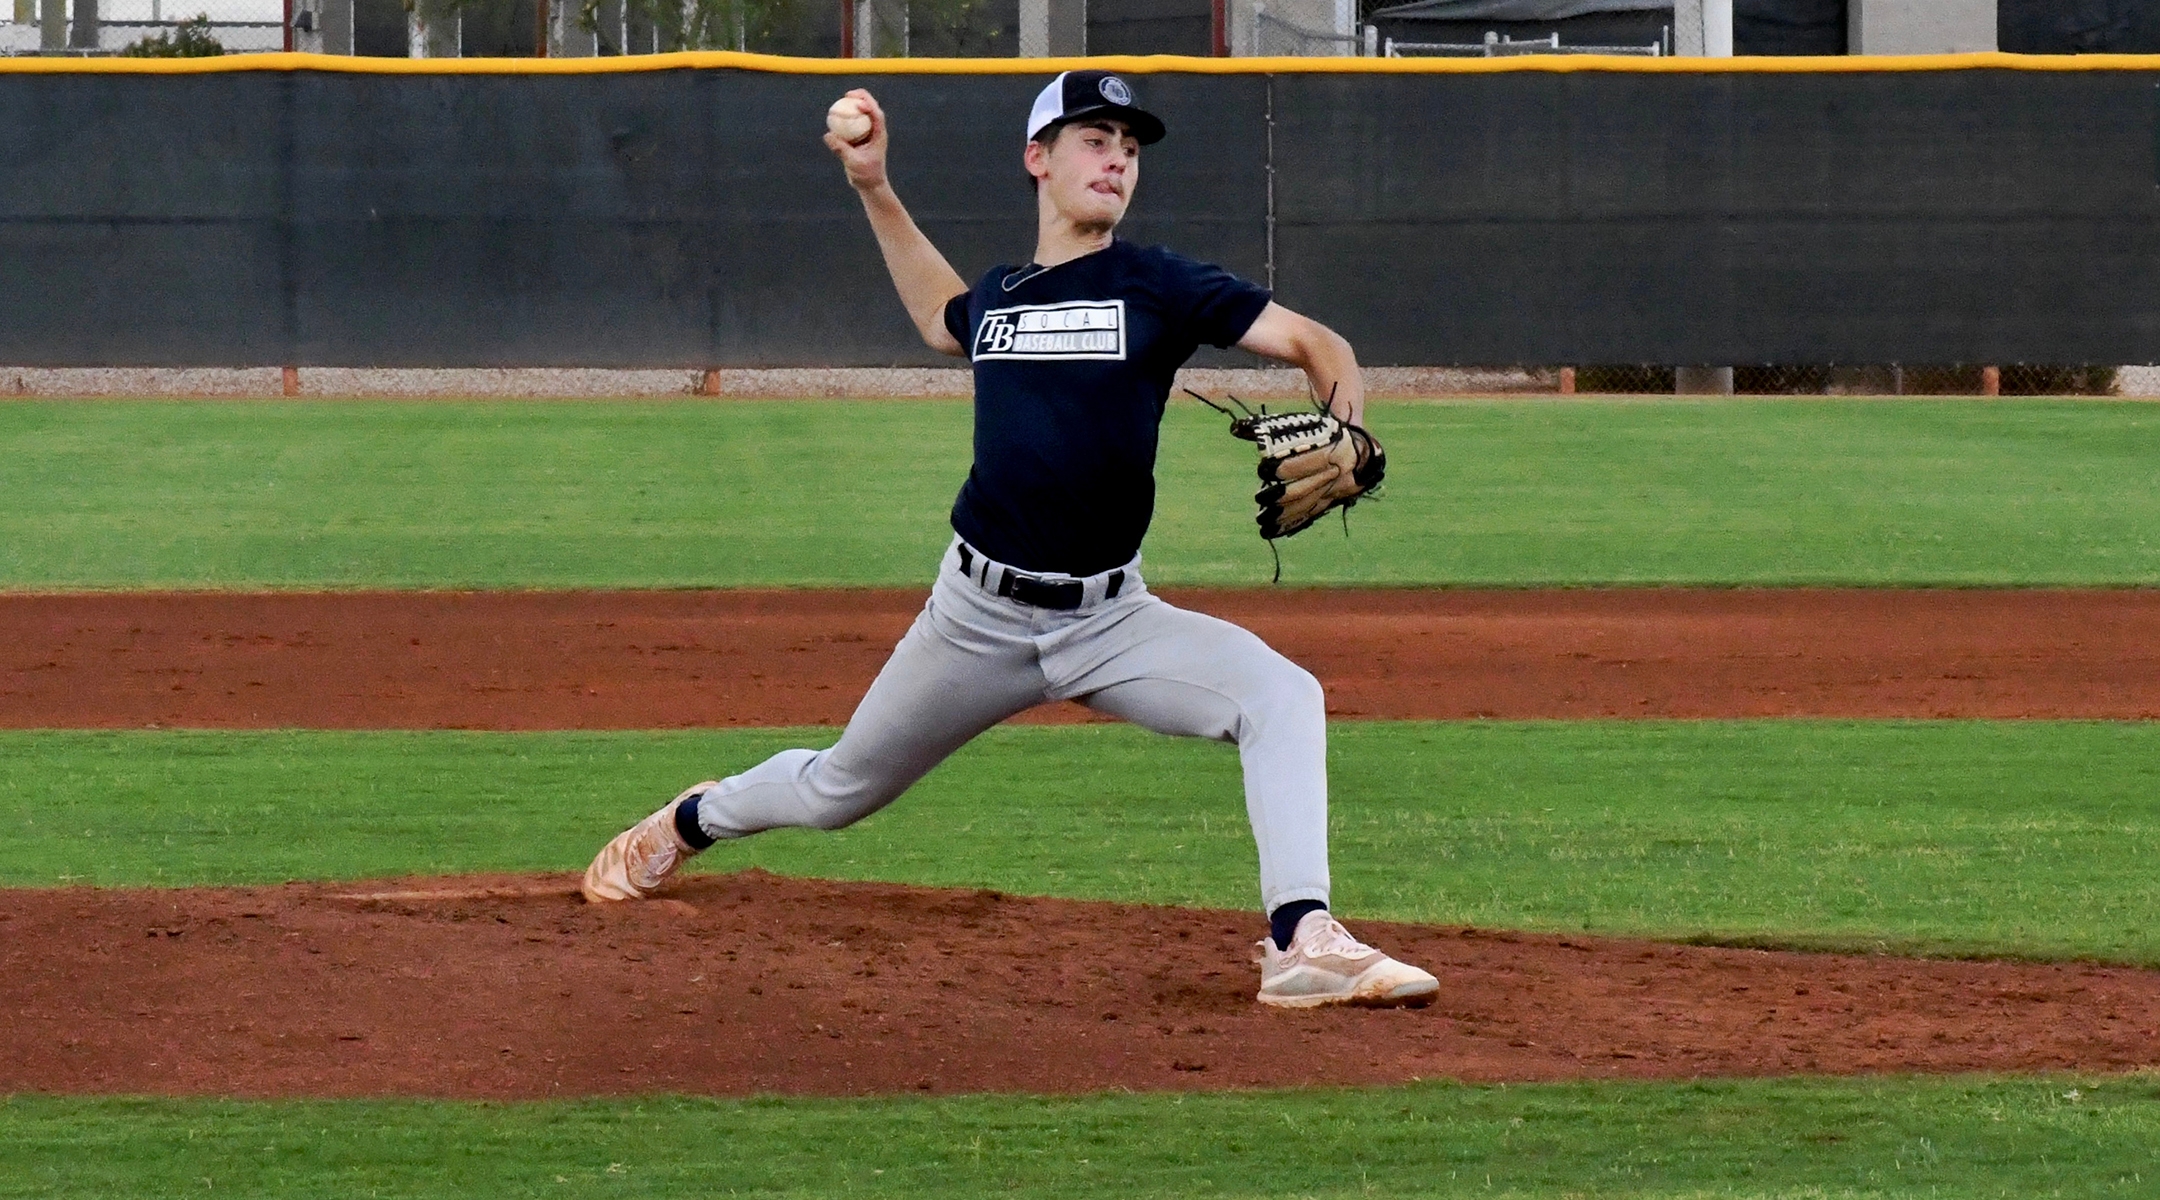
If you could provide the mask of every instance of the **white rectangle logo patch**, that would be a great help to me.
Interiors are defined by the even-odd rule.
[[[1126,359],[1125,301],[1114,300],[1097,302],[1079,301],[1056,304],[1019,306],[987,311],[976,333],[972,360],[1120,360]]]

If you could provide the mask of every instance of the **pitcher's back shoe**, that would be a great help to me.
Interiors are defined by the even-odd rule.
[[[1394,959],[1358,941],[1324,909],[1306,914],[1299,922],[1288,950],[1277,950],[1272,937],[1262,939],[1256,947],[1255,960],[1261,966],[1262,982],[1257,998],[1261,1003],[1279,1007],[1302,1008],[1341,1004],[1380,1007],[1418,1007],[1431,1003],[1439,987],[1434,975]]]
[[[649,898],[697,851],[690,847],[676,828],[676,810],[688,799],[718,785],[716,781],[706,781],[688,788],[663,807],[611,840],[589,865],[580,887],[586,901],[596,903]]]

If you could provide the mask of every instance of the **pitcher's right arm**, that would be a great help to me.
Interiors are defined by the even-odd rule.
[[[829,131],[823,140],[841,161],[850,185],[857,190],[900,298],[924,342],[941,353],[964,357],[965,351],[945,326],[943,314],[949,300],[968,291],[967,285],[913,221],[891,185],[886,170],[888,135],[886,118],[874,97],[867,90],[855,89],[846,94],[858,100],[873,124],[871,136],[859,145],[848,143]]]

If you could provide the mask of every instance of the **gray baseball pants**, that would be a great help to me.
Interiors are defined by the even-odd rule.
[[[945,556],[929,601],[861,701],[836,745],[823,751],[787,750],[723,782],[700,799],[696,816],[707,835],[725,840],[785,826],[838,829],[878,811],[968,741],[1009,716],[1045,702],[1070,699],[1157,732],[1231,742],[1239,747],[1248,814],[1258,849],[1261,898],[1266,912],[1292,900],[1328,901],[1326,738],[1323,692],[1315,678],[1243,628],[1204,614],[1181,610],[1147,592],[1135,560],[1124,569],[1083,579],[1084,603],[1072,612],[1033,607],[993,594],[1002,566],[975,557],[965,573],[957,538]]]

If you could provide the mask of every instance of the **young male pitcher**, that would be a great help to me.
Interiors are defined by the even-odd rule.
[[[1325,705],[1318,681],[1239,626],[1171,606],[1147,591],[1138,553],[1152,516],[1158,431],[1175,372],[1200,345],[1235,346],[1299,367],[1341,420],[1361,426],[1364,396],[1352,347],[1334,332],[1271,301],[1270,292],[1217,268],[1115,237],[1138,183],[1141,150],[1166,134],[1123,78],[1100,70],[1061,73],[1033,102],[1022,161],[1035,182],[1039,242],[1025,265],[994,267],[970,289],[910,218],[887,178],[887,118],[868,91],[849,93],[872,125],[861,142],[825,137],[860,197],[901,300],[928,346],[972,361],[975,384],[974,460],[951,514],[954,533],[930,598],[830,750],[788,750],[734,777],[695,785],[604,847],[585,875],[584,895],[595,903],[648,897],[689,857],[719,841],[783,827],[840,828],[879,810],[973,737],[1025,708],[1067,698],[1165,734],[1213,738],[1238,745],[1270,936],[1257,945],[1261,1003],[1280,1006],[1425,1004],[1438,988],[1433,976],[1359,943],[1329,914]]]

